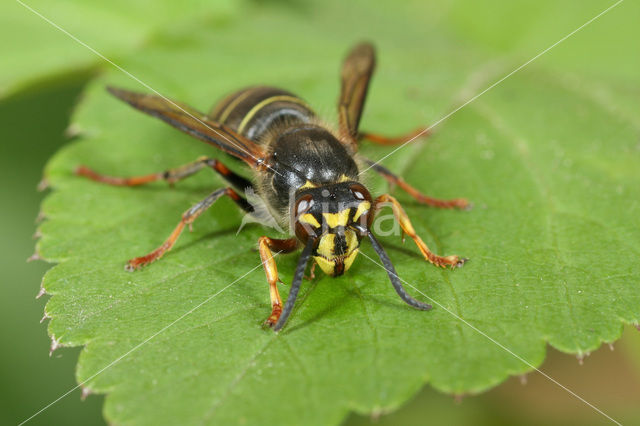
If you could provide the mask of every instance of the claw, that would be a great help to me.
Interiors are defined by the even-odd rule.
[[[466,258],[459,258],[456,264],[454,265],[452,265],[452,269],[457,267],[461,267],[470,259]]]
[[[469,260],[468,258],[464,258],[454,255],[450,256],[442,257],[437,257],[431,261],[434,265],[439,266],[445,268],[449,266],[453,269],[463,266],[465,262]]]
[[[135,271],[135,270],[139,269],[147,263],[141,262],[138,259],[140,258],[136,258],[128,261],[124,268],[126,271],[131,272]]]
[[[272,316],[268,317],[263,323],[263,327],[268,328],[273,328],[277,322],[278,319],[276,318],[272,318]]]
[[[163,246],[161,248],[157,249],[149,254],[141,257],[134,258],[129,260],[125,266],[125,270],[130,272],[141,268],[151,263],[160,258],[165,250]]]
[[[275,326],[279,319],[282,312],[282,307],[277,305],[272,308],[272,312],[270,316],[264,321],[263,325],[270,328],[276,327]]]

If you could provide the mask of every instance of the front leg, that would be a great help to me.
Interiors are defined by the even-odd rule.
[[[269,285],[270,298],[272,307],[272,312],[265,322],[268,327],[274,327],[282,313],[282,302],[277,288],[278,276],[276,263],[273,257],[272,250],[282,253],[293,252],[298,246],[298,241],[295,237],[288,239],[272,239],[263,235],[258,241],[260,257],[264,268],[266,277]]]
[[[437,266],[443,267],[450,266],[453,268],[462,266],[468,259],[453,255],[444,257],[434,254],[416,233],[407,215],[398,201],[390,195],[385,194],[375,198],[373,211],[374,217],[384,205],[391,205],[395,217],[405,234],[409,235],[414,241],[426,260]]]

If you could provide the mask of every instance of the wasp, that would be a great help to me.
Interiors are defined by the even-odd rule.
[[[383,206],[389,205],[404,234],[411,237],[426,260],[437,266],[456,268],[467,260],[456,255],[440,256],[433,253],[416,233],[407,215],[398,201],[387,193],[374,199],[360,180],[361,170],[370,168],[423,204],[441,208],[467,208],[470,204],[464,199],[440,200],[423,194],[386,168],[358,154],[359,142],[364,139],[383,145],[397,144],[426,133],[426,129],[419,129],[401,137],[390,137],[359,131],[359,124],[371,77],[375,67],[375,51],[371,43],[360,43],[351,50],[344,61],[341,73],[341,90],[338,103],[338,130],[330,129],[300,97],[281,89],[263,86],[250,87],[233,93],[223,99],[207,114],[160,96],[136,93],[108,86],[109,92],[138,110],[160,119],[174,127],[223,151],[247,164],[253,173],[251,180],[233,172],[218,159],[203,157],[183,166],[152,174],[132,177],[116,177],[100,174],[85,166],[76,167],[75,174],[110,185],[135,186],[163,180],[171,184],[188,177],[205,168],[213,169],[230,185],[216,190],[184,212],[177,226],[160,246],[146,255],[129,260],[125,269],[134,270],[156,261],[172,248],[185,227],[190,227],[197,218],[223,196],[227,196],[249,215],[255,213],[254,207],[240,194],[250,188],[264,200],[269,211],[282,227],[289,230],[290,239],[277,239],[263,236],[258,239],[258,249],[269,287],[272,312],[264,323],[276,331],[283,327],[292,311],[308,262],[312,258],[325,274],[334,277],[344,274],[353,264],[363,239],[368,239],[381,261],[397,294],[407,304],[420,310],[430,310],[431,306],[412,297],[405,291],[387,254],[371,231],[373,220]],[[303,248],[295,271],[288,297],[284,307],[277,286],[279,280],[274,254],[293,252]]]

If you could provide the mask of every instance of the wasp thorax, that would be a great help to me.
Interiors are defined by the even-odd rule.
[[[360,229],[369,225],[369,211],[371,207],[371,196],[364,186],[356,182],[348,181],[340,183],[327,185],[315,185],[309,182],[299,190],[292,214],[296,236],[305,244],[310,238],[315,240],[313,254],[315,261],[327,275],[336,276],[343,274],[351,265],[357,255],[362,236],[354,226]]]

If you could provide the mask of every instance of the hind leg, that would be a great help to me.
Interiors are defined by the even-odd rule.
[[[410,185],[401,177],[393,173],[383,166],[368,159],[364,159],[367,164],[382,176],[392,185],[397,185],[419,202],[433,207],[449,209],[453,208],[462,209],[468,209],[472,206],[466,199],[460,198],[448,200],[444,200],[433,198],[422,193]]]
[[[205,168],[208,167],[214,170],[237,189],[242,190],[252,186],[250,181],[228,169],[225,165],[216,159],[205,157],[200,157],[195,161],[179,167],[152,174],[129,177],[117,177],[100,174],[84,165],[78,166],[75,171],[76,175],[83,176],[98,182],[118,186],[138,186],[157,181],[163,180],[172,185],[177,182],[193,175]]]

